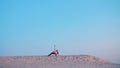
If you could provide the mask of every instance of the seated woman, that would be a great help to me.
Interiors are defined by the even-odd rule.
[[[56,57],[59,53],[58,50],[54,49],[53,52],[52,52],[47,56],[51,56],[53,53]]]

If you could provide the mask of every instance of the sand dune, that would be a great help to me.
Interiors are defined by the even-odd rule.
[[[45,56],[11,56],[7,57],[3,56],[5,57],[0,57],[0,68],[120,68],[120,65],[118,64],[113,64],[112,62],[104,60],[100,58],[94,57],[96,56],[84,55],[67,55],[65,56],[56,56],[58,57],[54,56],[49,56],[51,57]]]

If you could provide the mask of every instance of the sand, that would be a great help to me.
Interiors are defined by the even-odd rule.
[[[120,68],[120,64],[115,64],[109,61],[101,59],[102,58],[98,58],[94,56],[86,55],[65,55],[67,56],[63,55],[65,56],[56,56],[58,57],[54,56],[49,56],[51,57],[45,56],[1,56],[0,59],[0,68]]]

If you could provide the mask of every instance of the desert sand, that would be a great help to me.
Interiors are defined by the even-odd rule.
[[[120,64],[115,64],[109,61],[93,56],[87,55],[63,55],[61,56],[48,56],[50,57],[46,56],[1,56],[0,59],[0,68],[120,68]]]

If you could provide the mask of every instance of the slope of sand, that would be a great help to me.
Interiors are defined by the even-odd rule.
[[[51,57],[45,56],[18,56],[4,57],[0,57],[0,68],[120,68],[120,65],[118,64],[114,64],[108,61],[98,58],[94,56],[84,55],[70,55],[68,56],[56,56],[58,57],[54,56],[49,56]]]

